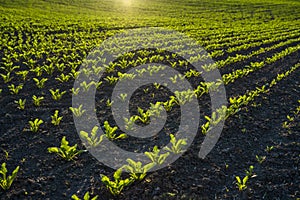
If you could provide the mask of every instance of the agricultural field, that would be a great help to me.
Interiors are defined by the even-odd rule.
[[[95,200],[120,199],[125,200],[146,199],[300,199],[300,10],[300,1],[292,0],[120,0],[0,0],[0,187],[0,199],[74,199]],[[133,154],[128,157],[121,152],[116,152],[115,146]],[[141,155],[140,159],[132,155]]]

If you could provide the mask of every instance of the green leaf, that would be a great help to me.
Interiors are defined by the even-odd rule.
[[[117,137],[115,138],[118,139],[124,139],[128,137],[127,134],[123,133],[121,134]]]
[[[60,150],[56,147],[49,147],[48,150],[49,153],[58,153],[59,151]]]
[[[98,195],[97,195],[90,200],[97,200],[98,199]]]
[[[88,140],[89,138],[88,134],[89,135],[88,133],[84,131],[80,131],[80,136],[85,139]]]
[[[90,198],[89,192],[86,192],[85,196],[84,194],[84,200],[89,200]]]
[[[106,175],[101,174],[101,181],[106,185],[108,185],[110,182],[109,176],[108,178]]]
[[[61,147],[67,147],[69,143],[66,139],[66,135],[65,137],[64,135],[61,141]]]
[[[123,169],[120,169],[116,170],[113,176],[115,180],[119,180],[121,178],[122,170]]]
[[[81,199],[77,197],[78,196],[74,194],[70,197],[74,200],[81,200]]]
[[[1,174],[5,175],[7,172],[6,163],[2,163],[1,168],[1,172],[0,170]]]
[[[248,176],[245,176],[243,179],[243,185],[246,185],[246,183],[248,180]]]
[[[161,165],[166,159],[169,155],[170,154],[168,151],[167,153],[160,155],[158,160],[158,164],[160,164]]]
[[[147,164],[142,168],[144,168],[143,173],[146,173],[157,164],[153,163],[149,163]]]

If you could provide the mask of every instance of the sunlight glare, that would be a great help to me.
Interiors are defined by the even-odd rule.
[[[134,0],[121,0],[121,1],[123,5],[124,6],[128,7],[132,5],[133,1]]]

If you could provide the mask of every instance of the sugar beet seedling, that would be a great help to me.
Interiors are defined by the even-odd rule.
[[[98,199],[98,195],[97,195],[93,197],[90,196],[89,192],[86,192],[83,198],[83,200],[97,200]],[[75,194],[73,194],[71,198],[74,200],[82,200]]]
[[[64,136],[61,141],[61,144],[59,148],[57,147],[49,147],[48,150],[49,153],[55,153],[64,159],[68,160],[66,161],[70,161],[72,160],[78,155],[84,152],[86,152],[86,150],[77,150],[77,144],[73,145],[74,146],[69,146],[69,142],[66,140],[66,136]]]
[[[33,121],[29,121],[30,129],[32,132],[38,132],[40,126],[43,122],[44,121],[40,119],[36,119]]]
[[[7,173],[8,171],[6,167],[6,163],[2,163],[0,171],[0,174],[2,174],[2,177],[0,177],[0,185],[3,190],[8,190],[11,186],[13,182],[16,177],[19,170],[19,166],[17,166],[10,176],[7,176]]]
[[[75,117],[80,117],[84,114],[86,110],[82,109],[83,105],[81,104],[78,108],[70,107],[69,108],[72,112]]]
[[[115,126],[116,127],[111,127],[108,122],[109,121],[105,121],[104,124],[105,131],[105,135],[107,138],[112,140],[121,139],[127,138],[127,135],[124,133],[123,133],[119,135],[115,134],[116,130],[117,132],[117,127]]]
[[[134,182],[134,179],[131,178],[121,179],[122,172],[122,168],[119,168],[121,169],[116,170],[113,176],[114,178],[114,182],[113,180],[109,180],[111,179],[105,175],[101,174],[101,179],[102,183],[104,183],[111,193],[111,194],[115,195],[119,195],[122,191],[124,188],[124,187],[128,186]]]
[[[88,145],[92,147],[97,147],[102,142],[104,135],[99,136],[97,132],[98,132],[98,127],[96,126],[92,129],[91,134],[88,134],[88,133],[84,131],[80,131],[80,135],[83,139],[87,141]]]
[[[58,112],[60,111],[56,110],[55,110],[54,114],[51,116],[52,120],[51,123],[56,126],[58,126],[60,123],[63,117],[61,115],[59,118]]]
[[[18,107],[17,108],[21,110],[24,110],[25,108],[26,99],[21,99],[13,101],[16,103]]]
[[[32,96],[33,104],[38,107],[39,106],[41,105],[41,101],[45,98],[43,97],[38,97],[35,95]]]

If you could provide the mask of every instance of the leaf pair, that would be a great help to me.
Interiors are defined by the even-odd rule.
[[[77,144],[73,145],[74,146],[69,146],[69,142],[67,141],[65,136],[64,136],[61,141],[61,145],[60,148],[56,147],[49,147],[48,150],[49,153],[55,153],[61,157],[67,160],[68,161],[73,160],[74,157],[84,152],[86,152],[86,150],[77,150]]]
[[[168,152],[164,154],[160,154],[160,151],[157,146],[154,146],[153,151],[151,152],[145,152],[144,154],[154,163],[159,165],[163,164],[163,163],[169,155],[169,152]]]
[[[107,138],[112,140],[121,139],[127,138],[127,135],[124,133],[123,133],[119,135],[118,136],[115,132],[117,131],[117,127],[115,126],[116,127],[111,127],[108,122],[109,121],[105,121],[104,124],[105,131],[105,135]]]
[[[173,134],[170,134],[170,143],[172,144],[171,148],[169,147],[165,147],[164,149],[175,154],[179,154],[183,152],[184,150],[183,151],[183,146],[187,145],[186,139],[181,139],[177,140]]]
[[[6,167],[6,163],[2,163],[1,167],[0,174],[2,174],[2,177],[0,177],[0,185],[4,190],[8,190],[11,186],[13,182],[16,177],[19,170],[19,166],[17,166],[15,170],[12,173],[12,175],[7,177],[7,172],[8,172]]]
[[[113,195],[119,195],[124,188],[125,187],[131,184],[131,183],[135,180],[131,178],[121,179],[122,169],[121,167],[120,169],[116,170],[113,176],[114,177],[114,181],[110,180],[110,178],[105,175],[101,175],[101,181],[103,182]]]
[[[245,176],[242,181],[239,176],[236,176],[237,183],[236,183],[239,189],[239,191],[242,191],[246,189],[247,187],[247,185],[246,184],[249,178],[248,176]]]
[[[84,131],[80,131],[80,135],[83,139],[87,141],[87,142],[91,147],[95,147],[99,145],[102,142],[104,135],[99,136],[99,134],[97,134],[98,130],[98,128],[96,125],[92,130],[90,136],[88,133]]]
[[[33,121],[29,121],[30,129],[32,132],[37,132],[39,128],[39,127],[43,122],[44,121],[40,119],[36,119]]]
[[[147,172],[157,164],[155,163],[149,163],[143,166],[142,167],[142,163],[138,161],[139,162],[136,162],[131,159],[127,159],[128,165],[124,165],[123,168],[129,172],[132,179],[133,178],[135,180],[141,180],[145,177]]]
[[[92,198],[90,196],[89,192],[86,192],[83,198],[83,200],[97,200],[98,199],[98,195],[97,195]],[[71,198],[74,200],[81,200],[78,196],[74,194],[74,196],[73,194]]]

